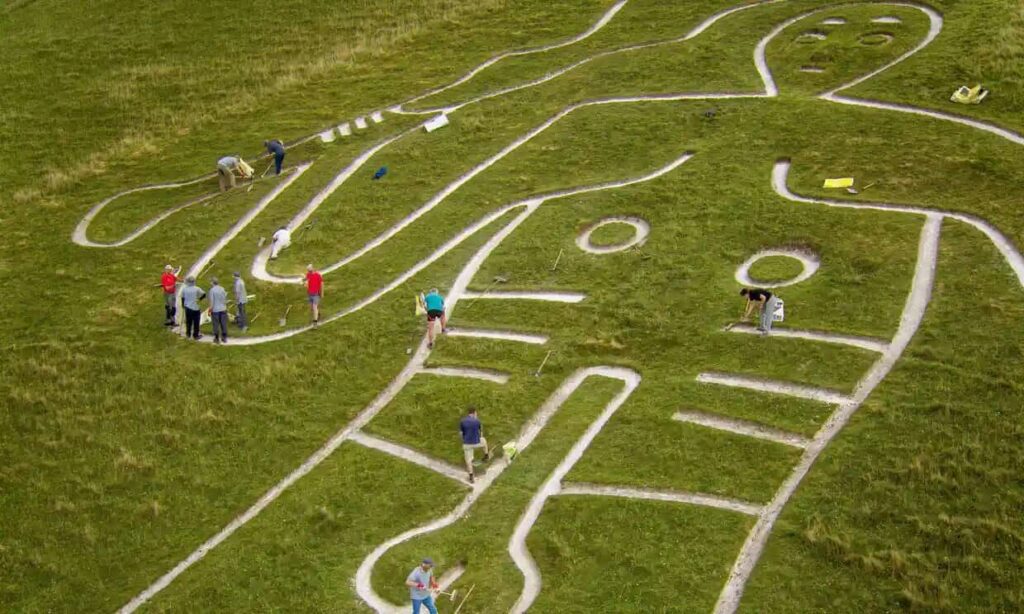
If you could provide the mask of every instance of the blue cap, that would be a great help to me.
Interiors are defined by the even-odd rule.
[[[432,559],[428,557],[426,558],[424,558],[422,562],[423,564],[434,565],[434,563]]]

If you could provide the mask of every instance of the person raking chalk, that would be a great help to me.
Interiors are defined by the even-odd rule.
[[[273,157],[273,161],[276,175],[280,175],[282,169],[283,161],[285,157],[285,148],[283,143],[277,139],[273,139],[264,141],[264,145],[267,150]]]
[[[756,306],[758,310],[759,324],[757,328],[762,334],[766,335],[770,333],[773,323],[773,317],[778,308],[778,298],[771,292],[765,289],[757,288],[742,288],[739,293],[746,299],[745,309],[741,321],[747,320]]]
[[[490,453],[487,442],[483,435],[483,428],[475,407],[471,406],[467,414],[460,422],[459,426],[462,439],[464,456],[469,477],[469,481],[473,484],[475,477],[473,463],[476,449],[483,449],[483,459],[486,463],[490,458]]]
[[[424,302],[427,313],[428,343],[428,350],[433,348],[435,334],[434,331],[434,321],[440,320],[443,333],[447,331],[447,322],[444,299],[439,293],[437,288],[432,288],[428,294],[424,297]]]
[[[421,606],[425,606],[430,614],[437,614],[431,590],[438,589],[439,585],[433,575],[433,560],[429,557],[423,559],[420,565],[414,568],[408,576],[405,584],[410,590],[410,596],[412,603],[412,614],[418,614]]]

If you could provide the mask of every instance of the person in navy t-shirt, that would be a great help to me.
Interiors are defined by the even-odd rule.
[[[482,424],[478,417],[476,408],[471,406],[468,411],[468,415],[463,418],[460,423],[460,428],[466,465],[469,475],[469,479],[471,483],[474,481],[474,475],[473,462],[476,449],[483,449],[484,453],[483,461],[490,460],[490,454],[486,439],[482,436]]]

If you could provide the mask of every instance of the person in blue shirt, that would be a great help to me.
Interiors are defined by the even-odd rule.
[[[439,293],[437,288],[432,288],[428,294],[424,297],[424,302],[427,313],[428,343],[428,348],[432,350],[434,341],[434,322],[440,318],[443,333],[447,331],[447,322],[444,299]]]
[[[433,575],[433,562],[431,558],[424,558],[420,566],[415,567],[408,576],[405,584],[409,587],[413,614],[418,614],[421,606],[425,606],[430,614],[437,614],[431,591],[439,587]]]
[[[482,435],[482,424],[478,417],[476,408],[471,406],[467,415],[460,422],[460,429],[462,438],[464,455],[465,460],[470,482],[474,482],[475,477],[473,464],[476,449],[483,449],[484,453],[483,460],[487,462],[490,458],[490,453],[486,439]]]
[[[275,170],[275,175],[280,175],[285,154],[285,148],[283,144],[280,140],[275,139],[264,141],[264,145],[268,152],[273,155]]]

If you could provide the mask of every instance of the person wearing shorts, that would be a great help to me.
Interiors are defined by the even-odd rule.
[[[490,454],[487,442],[482,433],[482,424],[478,417],[476,407],[470,407],[467,414],[460,422],[460,428],[462,439],[464,456],[469,476],[470,483],[474,482],[475,476],[473,465],[476,449],[482,449],[484,453],[483,460],[486,461],[490,459]]]
[[[746,320],[751,314],[756,304],[758,310],[759,322],[758,329],[762,334],[766,335],[770,333],[774,321],[773,317],[778,308],[778,298],[769,291],[764,289],[754,288],[750,289],[744,288],[740,290],[740,295],[746,297],[746,305],[742,320]]]
[[[427,313],[428,343],[428,349],[432,349],[434,342],[434,321],[441,320],[442,332],[447,332],[447,322],[444,299],[439,293],[437,288],[432,288],[428,294],[424,297],[424,302]]]
[[[315,270],[312,264],[307,264],[307,271],[305,279],[307,287],[308,302],[311,308],[311,314],[314,327],[319,325],[319,306],[323,293],[323,283],[322,276],[319,272]]]

